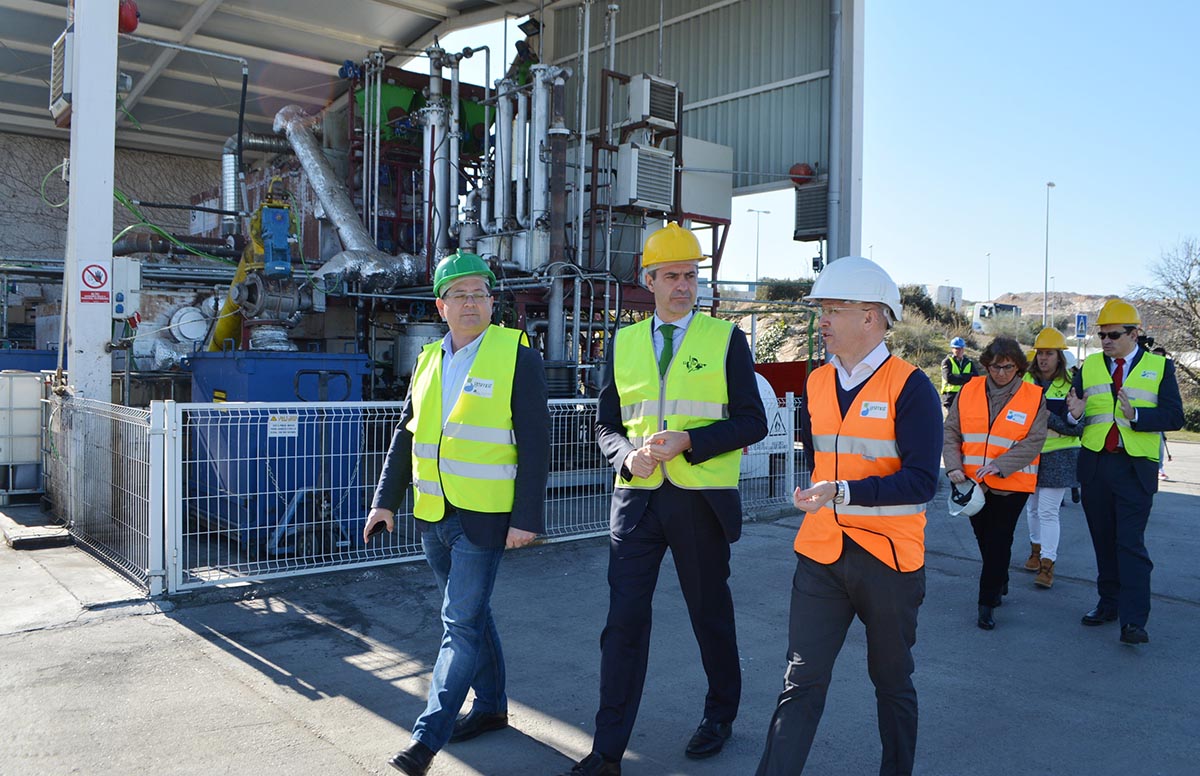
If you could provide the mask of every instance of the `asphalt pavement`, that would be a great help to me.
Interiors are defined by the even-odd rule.
[[[3,700],[0,774],[382,774],[422,709],[440,634],[436,585],[422,562],[201,592],[170,600],[146,601],[134,588],[76,547],[0,548],[0,696]],[[943,491],[928,510],[926,599],[920,613],[915,678],[921,705],[916,773],[979,776],[1192,774],[1200,761],[1200,605],[1200,445],[1172,443],[1173,456],[1146,535],[1155,569],[1148,646],[1120,645],[1117,625],[1083,628],[1078,618],[1096,602],[1092,548],[1081,508],[1068,502],[1062,510],[1063,536],[1053,590],[1037,589],[1021,566],[1029,547],[1022,518],[1014,544],[1011,590],[990,633],[974,626],[978,552],[968,522],[947,516]],[[431,775],[545,776],[561,773],[589,750],[598,693],[599,637],[607,609],[605,538],[514,550],[503,561],[493,602],[507,660],[511,727],[440,752]],[[682,749],[700,719],[705,688],[697,650],[670,561],[665,564],[654,603],[655,623],[646,693],[623,770],[624,774],[753,774],[782,679],[796,516],[748,524],[733,552],[733,577],[744,682],[742,708],[725,751],[709,761],[687,761]],[[874,774],[880,751],[862,627],[856,622],[841,653],[806,774]],[[16,518],[32,508],[0,507]]]

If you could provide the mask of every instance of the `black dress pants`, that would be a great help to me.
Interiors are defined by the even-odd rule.
[[[1147,490],[1135,467],[1155,465],[1151,462],[1132,458],[1122,450],[1115,453],[1087,453],[1097,457],[1094,476],[1083,485],[1083,505],[1094,547],[1097,564],[1097,584],[1100,609],[1118,612],[1121,625],[1134,624],[1144,627],[1148,619],[1151,603],[1151,574],[1153,565],[1143,538],[1153,504],[1153,492]]]
[[[1016,525],[1030,494],[1024,493],[999,494],[988,490],[984,507],[970,519],[982,558],[982,565],[979,582],[978,604],[982,606],[996,606],[1000,604],[1002,591],[1008,582],[1012,546]]]
[[[879,736],[882,744],[881,776],[912,774],[918,721],[917,695],[911,679],[914,666],[911,650],[916,640],[917,613],[925,594],[925,568],[905,573],[895,571],[846,537],[841,558],[827,566],[799,554],[791,594],[788,657],[784,688],[771,721],[757,776],[793,776],[803,771],[823,710],[834,664],[853,618],[857,615],[866,627],[868,672],[876,691]]]
[[[719,522],[702,494],[665,483],[650,496],[646,510],[636,526],[625,535],[611,535],[608,577],[610,593],[608,620],[601,636],[601,688],[593,750],[612,760],[620,760],[627,748],[641,700],[647,670],[652,618],[651,605],[661,563],[668,547],[671,551],[708,682],[703,716],[713,722],[733,722],[740,702],[741,678],[732,596],[728,585],[730,546]],[[686,703],[682,688],[671,688],[676,698]]]

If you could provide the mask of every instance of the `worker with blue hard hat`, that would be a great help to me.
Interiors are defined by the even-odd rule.
[[[544,530],[544,507],[549,465],[551,419],[543,361],[524,331],[491,324],[495,274],[481,257],[461,250],[441,260],[433,275],[437,309],[450,331],[444,338],[425,346],[420,352],[363,531],[364,543],[385,528],[390,534],[410,488],[423,551],[440,590],[444,633],[430,682],[427,706],[413,726],[411,742],[388,762],[407,776],[423,776],[442,747],[508,726],[504,659],[489,603],[503,550],[525,546]],[[457,715],[470,689],[475,697],[469,714]]]
[[[948,410],[965,384],[980,373],[972,359],[965,355],[966,342],[962,337],[956,336],[950,342],[951,352],[941,363],[942,379],[941,390],[943,407]]]

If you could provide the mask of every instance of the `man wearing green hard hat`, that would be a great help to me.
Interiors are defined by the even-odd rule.
[[[435,754],[448,743],[463,741],[508,726],[504,660],[489,601],[504,548],[522,548],[544,531],[544,504],[548,472],[551,423],[543,361],[524,332],[491,324],[493,273],[483,258],[460,250],[440,261],[433,276],[437,310],[450,329],[445,338],[422,348],[364,528],[364,542],[385,528],[391,532],[406,489],[412,484],[413,508],[424,552],[442,594],[443,638],[431,678],[427,706],[414,725],[410,744],[388,761],[392,767],[410,776],[425,775]],[[457,717],[469,689],[474,691],[474,705],[468,715]]]

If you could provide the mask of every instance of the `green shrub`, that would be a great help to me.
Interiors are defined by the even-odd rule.
[[[1184,430],[1196,432],[1200,432],[1200,403],[1189,402],[1184,404]]]
[[[910,315],[910,310],[905,308],[904,320],[895,324],[888,337],[888,346],[890,351],[920,368],[924,369],[939,365],[948,352],[947,339],[944,330],[919,315]]]
[[[755,292],[755,298],[760,301],[797,301],[801,300],[810,293],[813,283],[813,279],[803,279],[797,280],[768,278],[761,278]]]
[[[780,319],[768,326],[762,327],[757,335],[755,347],[755,363],[775,363],[778,359],[778,351],[790,336],[790,330],[785,320]]]

